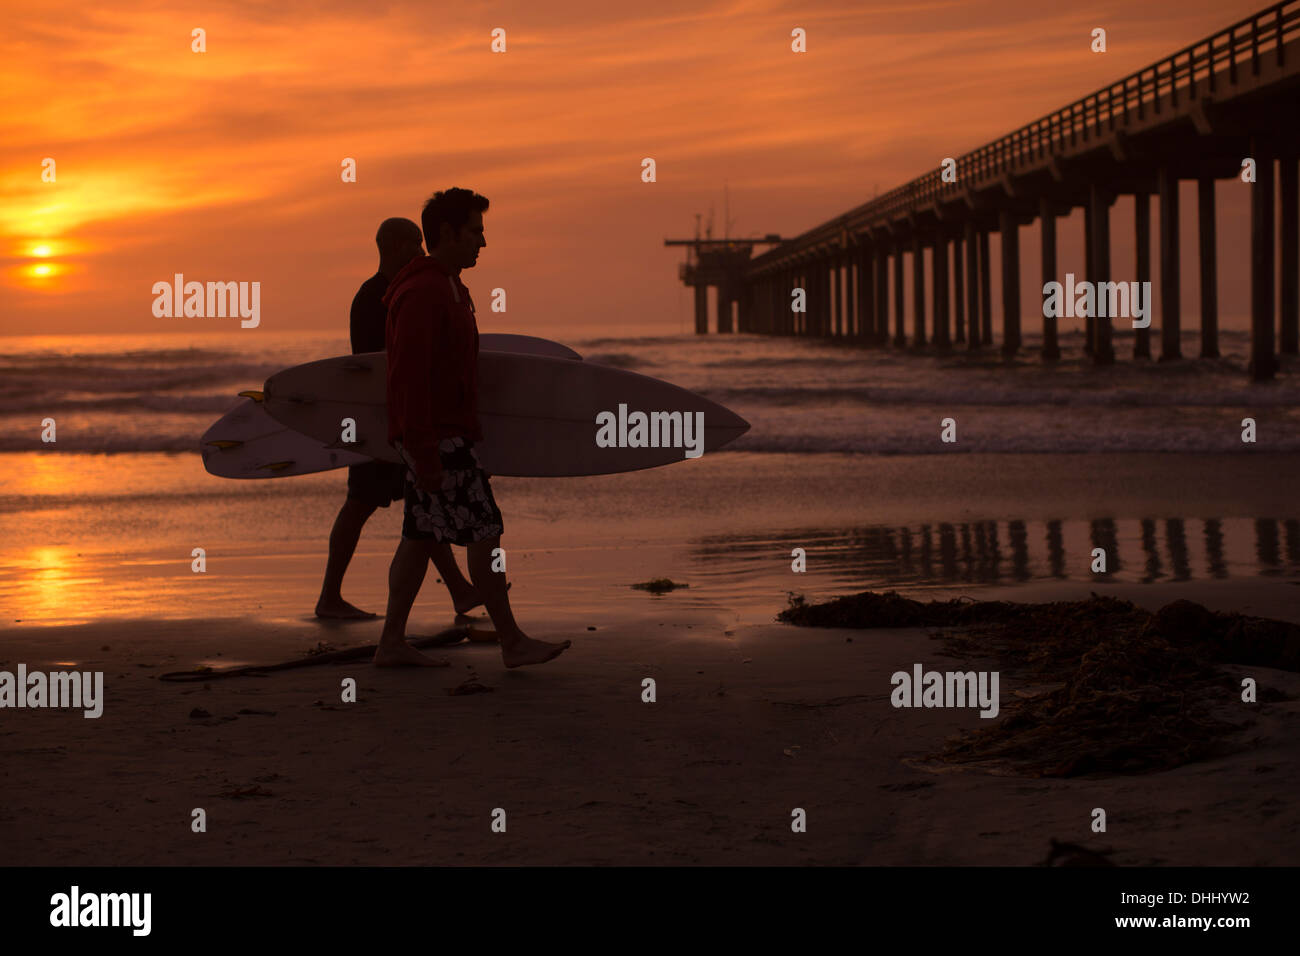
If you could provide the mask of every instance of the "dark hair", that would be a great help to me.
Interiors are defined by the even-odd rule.
[[[421,214],[421,221],[426,247],[431,254],[438,244],[440,236],[440,225],[445,222],[457,233],[466,225],[472,212],[485,212],[490,200],[470,190],[456,187],[435,193],[425,204]]]
[[[378,248],[382,257],[392,255],[398,252],[404,244],[420,235],[420,228],[408,218],[394,217],[383,221],[378,228],[375,239]]]

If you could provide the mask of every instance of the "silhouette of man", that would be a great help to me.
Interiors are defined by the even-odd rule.
[[[455,188],[436,193],[422,209],[422,226],[431,254],[410,261],[394,278],[384,298],[388,306],[387,343],[387,399],[390,441],[408,463],[402,536],[390,568],[387,613],[373,663],[378,666],[448,666],[448,662],[427,657],[405,642],[406,621],[432,555],[450,543],[467,547],[470,574],[493,623],[507,668],[549,661],[570,646],[570,642],[552,643],[529,638],[518,626],[511,612],[504,575],[493,571],[494,550],[499,548],[504,525],[486,474],[474,454],[474,442],[482,438],[477,406],[479,336],[470,292],[460,280],[461,269],[472,268],[485,241],[482,215],[489,200],[468,190]]]
[[[368,619],[377,617],[342,599],[341,584],[367,519],[380,507],[387,508],[391,502],[404,497],[405,465],[376,460],[348,468],[348,495],[337,516],[330,535],[327,566],[315,613],[319,618]],[[393,277],[411,260],[423,257],[421,229],[408,218],[389,218],[381,223],[375,237],[380,256],[379,271],[363,283],[353,299],[350,312],[350,335],[353,354],[384,351],[387,310],[383,297]],[[432,548],[430,556],[448,588],[457,614],[463,614],[481,602],[474,587],[461,572],[448,545]]]

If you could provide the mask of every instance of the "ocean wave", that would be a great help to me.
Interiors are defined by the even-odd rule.
[[[0,452],[38,452],[56,454],[65,452],[117,454],[144,453],[198,453],[200,433],[172,432],[155,435],[125,432],[72,433],[61,428],[56,446],[41,443],[39,429],[28,429],[29,434],[20,435],[7,431],[0,435]]]
[[[714,401],[736,408],[742,415],[746,405],[805,406],[851,403],[868,405],[961,407],[974,406],[1142,407],[1272,407],[1300,405],[1300,386],[1275,386],[1268,389],[1251,388],[1243,384],[1223,385],[1208,389],[1204,386],[1158,390],[1129,387],[1101,390],[1076,387],[1015,387],[1013,383],[1003,384],[956,383],[950,386],[916,385],[867,385],[699,387],[696,391]]]
[[[625,352],[609,352],[585,355],[584,360],[589,363],[602,365],[615,368],[628,369],[646,367],[653,364],[643,359]]]

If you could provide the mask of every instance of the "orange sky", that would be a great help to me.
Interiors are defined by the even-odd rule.
[[[1157,59],[1258,9],[1257,4],[1194,0],[1065,4],[1003,0],[988,3],[718,0],[519,2],[211,2],[179,10],[176,2],[104,3],[44,2],[9,6],[0,47],[0,333],[221,331],[238,329],[237,319],[155,319],[151,285],[182,271],[188,280],[261,281],[262,330],[345,329],[350,297],[375,268],[374,229],[385,216],[418,217],[421,204],[435,189],[461,184],[491,198],[481,265],[466,273],[484,331],[551,331],[591,323],[611,330],[679,332],[691,301],[675,275],[683,250],[662,247],[664,237],[688,237],[712,203],[721,235],[723,184],[729,185],[732,235],[792,235]],[[1221,261],[1225,316],[1243,293],[1244,261]],[[1221,208],[1221,249],[1239,231],[1244,211]],[[508,313],[487,313],[488,289],[506,288]],[[640,162],[648,155],[658,162],[658,183],[641,183]],[[1109,52],[1090,53],[1090,30],[1107,28]],[[494,55],[488,47],[495,26],[507,30],[508,52]],[[808,31],[808,54],[789,51],[794,26]],[[1195,283],[1185,276],[1184,324],[1192,322]],[[358,183],[340,181],[342,158],[358,160]],[[206,29],[208,53],[189,50],[194,27]],[[41,182],[41,160],[57,161],[57,183]],[[1185,255],[1196,220],[1184,212]],[[1128,214],[1115,213],[1116,230],[1128,233]]]

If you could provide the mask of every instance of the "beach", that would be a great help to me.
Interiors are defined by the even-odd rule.
[[[820,629],[774,623],[792,591],[812,601],[873,589],[937,599],[1067,600],[1103,592],[1154,610],[1180,597],[1217,609],[1300,621],[1294,589],[1300,573],[1292,482],[1297,456],[1251,452],[1220,454],[883,455],[727,453],[640,473],[558,481],[496,479],[514,608],[522,627],[537,638],[573,640],[573,648],[549,665],[506,672],[493,645],[468,643],[427,651],[450,666],[416,672],[380,670],[360,662],[189,683],[159,681],[161,673],[271,663],[376,641],[381,622],[327,623],[313,618],[329,522],[341,499],[342,472],[271,482],[222,482],[202,473],[196,454],[66,455],[57,463],[71,490],[32,477],[55,462],[50,454],[7,455],[0,591],[5,609],[0,668],[103,670],[106,704],[99,720],[66,710],[6,711],[0,733],[6,864],[241,864],[638,864],[1031,865],[1045,863],[1051,839],[1085,845],[1120,865],[1284,865],[1300,848],[1293,743],[1300,675],[1265,667],[1226,668],[1282,695],[1255,708],[1229,754],[1162,772],[1054,779],[939,766],[929,759],[952,735],[987,723],[974,709],[900,709],[890,706],[890,674],[913,667],[997,670],[995,658],[950,658],[925,629]],[[345,597],[380,612],[400,511],[372,518],[344,584]],[[429,573],[408,633],[431,634],[453,624],[446,592]],[[1118,559],[1104,576],[1090,571],[1091,547],[1100,539]],[[662,576],[690,586],[657,596],[630,586]],[[1042,689],[1004,673],[1001,700]],[[1089,831],[1095,807],[1107,810],[1107,833]],[[794,809],[807,811],[807,833],[790,831]],[[207,570],[193,572],[191,548],[205,547]],[[191,832],[193,809],[206,811],[207,833]],[[792,571],[792,549],[805,548],[807,571]],[[356,680],[356,703],[342,702],[342,680]],[[642,701],[645,679],[655,680],[656,701]],[[491,829],[496,810],[505,811],[506,832]],[[451,694],[470,681],[491,691]]]

